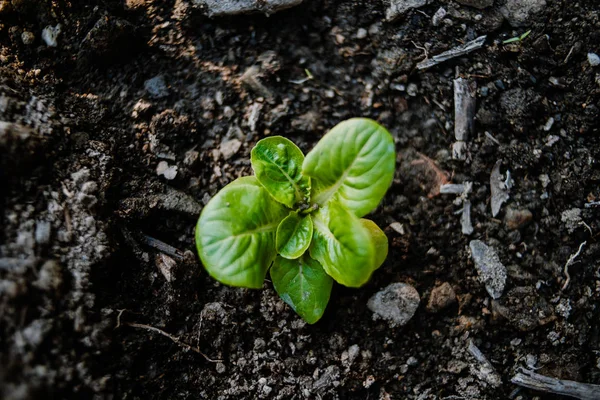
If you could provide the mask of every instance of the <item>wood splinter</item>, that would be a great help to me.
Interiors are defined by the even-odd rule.
[[[511,379],[511,383],[521,386],[543,392],[551,393],[576,398],[582,400],[595,400],[600,399],[600,385],[590,384],[567,380],[562,380],[538,374],[530,370],[522,369]]]

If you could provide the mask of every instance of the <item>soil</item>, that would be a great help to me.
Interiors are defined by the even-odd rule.
[[[384,1],[312,0],[270,16],[250,15],[209,19],[203,10],[187,0],[65,1],[4,0],[0,2],[0,174],[2,218],[0,237],[0,397],[11,399],[47,398],[212,399],[264,398],[283,399],[441,399],[560,398],[516,387],[509,380],[521,366],[555,378],[600,384],[600,312],[599,215],[594,203],[600,197],[599,140],[600,68],[590,65],[587,54],[600,52],[600,8],[595,0],[549,1],[516,29],[497,11],[504,1],[479,9],[444,0],[434,0],[389,22]],[[388,128],[397,142],[398,166],[393,186],[371,218],[384,228],[391,244],[388,260],[360,290],[335,286],[326,314],[316,325],[307,325],[277,297],[268,280],[261,291],[225,287],[209,277],[196,258],[192,233],[201,207],[226,183],[250,173],[249,152],[256,141],[270,134],[285,135],[306,152],[335,124],[354,115],[373,118]],[[366,303],[377,292],[394,281],[413,285],[422,297],[418,310],[405,326],[394,326],[373,316]],[[453,80],[457,75],[476,82],[476,115],[465,162],[452,159],[454,113]],[[479,277],[468,248],[475,238],[494,248],[509,274],[501,298],[492,301]],[[471,183],[472,235],[462,234],[457,195],[438,194],[442,182]],[[486,34],[483,48],[423,71],[416,68],[418,62]],[[490,212],[490,173],[497,160],[512,186],[497,218]],[[472,341],[497,371],[492,380],[468,350]],[[53,48],[42,39],[43,28],[61,26]],[[435,27],[431,18],[441,6],[449,13]],[[503,41],[530,30],[529,37],[503,45]],[[564,274],[564,265],[585,241],[580,253]]]

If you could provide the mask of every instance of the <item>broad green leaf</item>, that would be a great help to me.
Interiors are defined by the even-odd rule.
[[[373,120],[362,118],[355,118],[340,123],[327,133],[307,155],[303,165],[303,174],[312,177],[312,186],[311,201],[323,207],[337,194],[342,205],[352,212],[356,217],[361,217],[374,210],[382,199],[393,179],[396,158],[394,140],[387,130]]]
[[[261,288],[267,271],[276,255],[275,244],[276,230],[280,222],[289,212],[284,206],[276,202],[254,177],[244,177],[236,180],[217,193],[204,208],[197,223],[195,236],[198,253],[206,269],[211,276],[224,284],[252,288]]]
[[[301,256],[308,248],[312,239],[313,231],[313,224],[310,215],[303,216],[293,211],[282,221],[277,229],[276,236],[276,248],[278,253],[283,257],[289,259],[295,259]]]
[[[360,220],[347,210],[339,205],[336,201],[332,201],[324,208],[319,209],[312,217],[314,227],[313,240],[309,249],[310,255],[321,263],[327,274],[340,284],[351,287],[359,287],[368,281],[374,268],[376,258],[374,242],[371,237],[370,230],[363,225]]]
[[[388,254],[388,239],[384,232],[372,221],[367,219],[360,219],[361,224],[368,230],[375,250],[375,262],[373,268],[374,270],[378,268],[382,265],[386,258]]]
[[[282,257],[277,257],[270,271],[270,275],[275,289],[281,298],[298,314],[307,322],[310,324],[317,322],[322,316],[325,310],[329,300],[333,282],[330,276],[327,275],[321,265],[315,260],[306,255],[293,261]]]
[[[251,164],[258,180],[276,200],[290,208],[301,203],[308,203],[310,196],[310,178],[303,176],[301,171],[304,158],[302,151],[293,143],[287,139],[280,136],[275,136],[260,140],[251,151]]]

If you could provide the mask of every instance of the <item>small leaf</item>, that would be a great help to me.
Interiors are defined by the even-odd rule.
[[[351,287],[359,287],[368,281],[373,271],[376,260],[375,245],[371,237],[370,231],[361,221],[340,205],[337,201],[333,201],[313,215],[313,221],[314,227],[313,240],[309,249],[311,256],[322,264],[327,274],[340,284]]]
[[[301,256],[308,248],[312,239],[313,231],[313,224],[310,216],[302,216],[295,212],[292,212],[282,221],[277,229],[276,236],[276,248],[278,253],[283,257],[289,259],[295,259]]]
[[[270,275],[275,289],[279,296],[299,315],[309,324],[313,324],[321,318],[325,310],[329,300],[332,287],[333,281],[325,272],[322,266],[315,260],[306,255],[293,261],[282,257],[277,257],[270,271]]]
[[[204,208],[197,223],[195,236],[198,253],[205,268],[212,277],[227,285],[254,288],[261,288],[267,271],[276,255],[275,244],[276,230],[280,222],[289,212],[284,206],[276,202],[260,184],[255,177],[244,177],[236,180],[217,193]]]
[[[388,254],[388,239],[384,232],[373,221],[366,219],[360,219],[361,224],[368,230],[375,250],[375,262],[373,266],[374,270],[378,268],[382,265],[386,258]]]
[[[394,140],[387,130],[373,120],[362,118],[355,118],[340,123],[325,135],[306,157],[303,166],[303,173],[312,178],[311,202],[315,202],[322,207],[337,194],[342,205],[352,212],[356,217],[362,217],[376,208],[393,180],[395,165],[395,149]]]
[[[290,208],[294,208],[295,205],[308,202],[310,194],[310,178],[302,175],[301,170],[304,159],[302,152],[296,145],[287,139],[280,136],[274,136],[259,141],[251,152],[251,163],[257,179],[276,200]]]

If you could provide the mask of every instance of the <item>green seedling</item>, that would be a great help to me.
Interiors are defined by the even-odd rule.
[[[205,268],[212,277],[225,284],[238,287],[261,288],[269,268],[273,286],[280,297],[306,321],[312,325],[321,318],[329,301],[333,280],[348,287],[359,287],[367,282],[374,271],[382,265],[388,253],[388,238],[375,223],[362,217],[376,208],[391,184],[395,168],[395,145],[392,137],[386,129],[370,119],[356,118],[340,123],[327,133],[306,157],[294,143],[280,136],[269,137],[259,141],[251,151],[251,162],[255,175],[239,178],[226,186],[212,198],[203,210],[197,223],[195,237],[198,253]]]
[[[522,41],[530,35],[531,31],[530,29],[519,36],[513,37],[503,41],[502,43],[504,44],[508,44],[516,42],[520,42]]]

